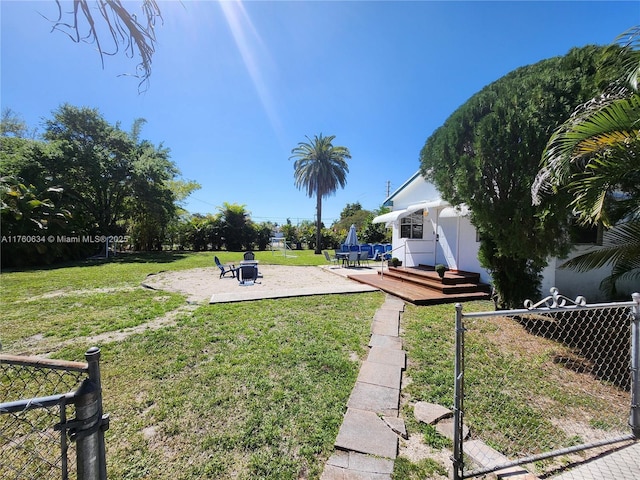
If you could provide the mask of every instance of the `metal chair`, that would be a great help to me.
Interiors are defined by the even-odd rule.
[[[369,252],[367,251],[362,251],[359,253],[358,260],[358,264],[361,264],[366,262],[367,266],[369,263]]]
[[[325,250],[323,253],[325,257],[326,260],[331,263],[336,264],[340,261],[339,260],[336,256],[331,257],[329,253]]]
[[[241,265],[237,268],[237,278],[240,284],[244,286],[248,285],[252,285],[257,282],[258,274],[258,270],[257,265],[251,264]]]
[[[216,256],[214,256],[214,259],[215,263],[219,268],[221,272],[219,278],[225,277],[227,273],[231,273],[233,278],[235,278],[236,274],[236,270],[235,266],[230,264],[226,265],[221,264],[220,259]]]

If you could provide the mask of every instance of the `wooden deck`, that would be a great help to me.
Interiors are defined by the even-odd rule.
[[[390,267],[385,269],[383,274],[373,275],[347,275],[350,279],[373,286],[390,294],[417,305],[430,305],[489,299],[491,290],[489,285],[480,282],[478,273],[468,272],[455,272],[447,271],[442,279],[438,275],[430,266],[421,265],[417,267]]]

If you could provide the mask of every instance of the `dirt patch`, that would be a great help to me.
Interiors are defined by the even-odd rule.
[[[399,456],[409,459],[413,463],[418,463],[422,460],[426,459],[430,459],[440,464],[449,471],[452,469],[452,465],[451,456],[452,452],[446,449],[438,450],[432,448],[424,443],[420,434],[416,434],[410,435],[408,439],[401,439],[399,446]],[[426,480],[443,480],[448,477],[439,475],[433,475]]]
[[[110,287],[80,290],[72,290],[66,289],[53,291],[40,295],[30,297],[19,302],[23,303],[35,302],[37,301],[66,296],[80,296],[90,294],[111,293],[129,291],[134,291],[137,287],[128,286],[124,287]]]
[[[174,272],[164,272],[150,276],[143,282],[143,286],[154,289],[181,293],[186,295],[188,303],[208,303],[212,295],[233,294],[246,294],[252,298],[268,297],[278,292],[293,292],[298,291],[302,294],[309,289],[314,289],[323,293],[339,293],[343,291],[350,291],[357,282],[347,279],[346,274],[376,274],[376,269],[358,269],[332,268],[308,266],[259,265],[259,271],[261,276],[256,284],[246,287],[240,286],[238,281],[228,274],[220,279],[220,270],[216,267],[200,268]]]

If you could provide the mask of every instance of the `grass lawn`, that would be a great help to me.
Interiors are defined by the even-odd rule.
[[[33,352],[34,340],[38,343],[37,353],[50,351],[48,345],[55,345],[61,341],[113,331],[142,324],[176,309],[180,305],[184,304],[184,297],[173,293],[140,289],[140,285],[148,275],[167,270],[176,270],[214,266],[213,252],[190,253],[165,252],[153,254],[123,254],[109,260],[78,262],[66,265],[20,271],[5,271],[0,274],[0,297],[3,307],[0,335],[3,349],[12,353]],[[288,252],[290,256],[284,257],[281,252],[256,252],[256,258],[264,264],[307,265],[319,265],[327,263],[322,255],[314,255],[313,251],[304,250]],[[241,252],[216,252],[222,262],[239,261],[243,257]]]
[[[122,341],[101,344],[104,409],[112,418],[106,437],[109,478],[189,479],[198,478],[318,478],[330,454],[367,345],[373,314],[385,299],[381,292],[352,295],[332,295],[202,306],[178,314],[175,326],[135,334]],[[0,277],[3,309],[0,330],[4,353],[50,353],[53,357],[82,361],[89,346],[83,337],[142,324],[184,306],[183,296],[139,288],[146,275],[161,271],[213,266],[212,252],[189,254],[123,255],[111,261],[75,264],[62,267],[3,273]],[[294,251],[295,257],[285,257],[280,253],[256,252],[262,264],[314,265],[327,263],[324,258],[307,251]],[[241,253],[219,252],[222,262],[240,260]]]
[[[101,344],[104,409],[112,418],[106,437],[109,478],[136,479],[256,478],[273,479],[318,479],[332,448],[352,389],[367,348],[372,317],[384,300],[383,293],[318,296],[186,307],[183,295],[140,288],[147,275],[164,271],[213,266],[213,252],[195,253],[127,254],[108,261],[83,262],[57,267],[1,273],[0,278],[0,337],[4,353],[48,354],[57,358],[81,361],[90,345],[86,337],[140,325],[173,312],[176,321],[164,328],[143,330],[118,341]],[[475,434],[503,452],[513,453],[537,443],[541,448],[576,441],[564,428],[570,420],[589,421],[595,431],[617,431],[628,415],[628,394],[552,362],[553,356],[569,354],[565,346],[528,334],[516,322],[494,319],[473,326],[467,334],[467,396],[465,420]],[[403,415],[411,435],[419,434],[435,449],[446,448],[451,444],[429,427],[415,423],[411,406],[421,400],[450,407],[453,402],[454,305],[426,307],[407,306],[402,321],[404,347],[408,355],[407,384],[403,389]],[[446,478],[441,466],[429,458],[414,462],[399,458],[393,479]],[[326,264],[325,258],[310,251],[293,251],[286,257],[280,252],[255,252],[260,264],[309,265]],[[470,302],[463,307],[465,312],[492,310],[491,302]],[[242,253],[216,252],[222,262],[238,262]]]
[[[513,319],[497,316],[465,321],[465,424],[469,426],[473,435],[511,458],[516,458],[606,438],[613,438],[629,432],[627,424],[630,401],[630,393],[608,382],[599,381],[591,374],[573,370],[553,360],[577,355],[570,348],[560,343],[531,334]],[[455,312],[453,305],[426,307],[407,306],[403,317],[404,345],[408,358],[407,376],[412,380],[403,391],[405,405],[404,412],[408,430],[421,433],[427,443],[438,449],[449,444],[431,428],[414,422],[411,405],[418,401],[435,403],[451,408],[454,396]],[[491,311],[494,306],[489,302],[468,302],[463,309],[465,313]],[[540,474],[558,465],[556,460],[536,465]]]

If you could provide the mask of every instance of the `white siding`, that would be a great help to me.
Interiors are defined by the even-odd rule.
[[[392,198],[393,204],[393,210],[398,210],[423,201],[436,199],[441,196],[433,184],[427,183],[422,176],[418,175],[411,183],[407,185]]]
[[[482,283],[491,283],[490,275],[480,264],[478,257],[479,244],[476,240],[476,231],[467,216],[437,218],[442,207],[429,208],[428,216],[424,218],[424,240],[400,239],[399,222],[393,229],[392,243],[395,250],[392,255],[403,261],[403,265],[412,266],[420,264],[433,265],[441,263],[460,270],[480,273]],[[550,259],[548,266],[542,272],[543,278],[541,288],[542,298],[549,296],[551,287],[557,287],[562,295],[574,299],[578,296],[584,296],[589,303],[597,303],[606,300],[600,289],[600,281],[610,273],[610,266],[587,272],[578,272],[560,267],[565,260]],[[437,199],[441,196],[434,185],[425,181],[422,176],[418,175],[405,185],[392,196],[393,210],[399,210],[418,203]],[[636,280],[623,282],[619,286],[619,292],[625,295],[640,291],[640,282]],[[596,247],[592,246],[578,245],[570,256],[576,256]],[[437,244],[434,237],[437,232],[438,236]],[[541,299],[530,299],[535,302]]]

